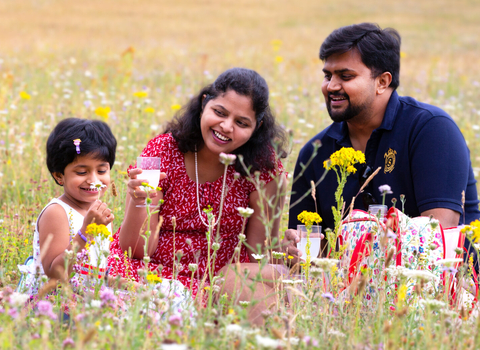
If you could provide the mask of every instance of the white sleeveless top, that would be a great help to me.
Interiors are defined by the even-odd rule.
[[[62,206],[67,216],[70,229],[70,240],[74,237],[81,228],[84,220],[84,216],[64,202],[57,198],[53,198],[43,209],[36,220],[33,242],[33,263],[28,265],[19,265],[19,270],[26,275],[25,283],[22,292],[32,295],[37,294],[40,287],[47,279],[44,273],[43,267],[40,260],[40,250],[38,226],[38,221],[46,208],[53,204],[58,204]],[[102,273],[106,266],[106,255],[108,257],[110,241],[107,239],[102,239],[96,238],[94,244],[89,247],[89,260],[88,265],[84,265],[80,267],[82,273],[76,273],[70,281],[74,290],[81,287],[86,281],[85,279],[89,271],[89,267],[99,267]],[[110,223],[107,227],[111,233],[112,228]]]

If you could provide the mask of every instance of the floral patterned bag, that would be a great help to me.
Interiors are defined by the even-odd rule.
[[[462,255],[455,252],[456,247],[464,248],[464,237],[459,230],[449,229],[447,241],[441,224],[429,217],[420,217],[410,218],[397,209],[391,208],[387,215],[388,226],[368,213],[355,209],[350,216],[342,222],[339,238],[341,244],[346,245],[340,264],[344,279],[350,284],[360,272],[369,277],[369,288],[366,292],[365,299],[371,303],[376,295],[377,287],[381,288],[380,273],[385,271],[385,279],[391,287],[397,289],[397,277],[399,273],[407,277],[407,298],[412,297],[416,286],[416,275],[421,275],[428,280],[423,287],[427,293],[442,288],[448,291],[452,305],[462,306],[469,310],[475,305],[478,294],[478,285],[475,270],[473,280],[463,284],[464,288],[458,288],[458,282],[454,273],[462,262]],[[395,253],[393,257],[395,268],[385,269],[385,261],[391,247],[395,247]],[[446,267],[449,258],[453,259],[453,267]]]

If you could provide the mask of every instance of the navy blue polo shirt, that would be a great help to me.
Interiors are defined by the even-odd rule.
[[[381,125],[372,134],[367,144],[365,153],[367,165],[374,169],[381,167],[380,172],[375,176],[366,190],[371,193],[378,203],[382,203],[382,197],[379,191],[379,186],[386,184],[391,187],[393,194],[386,194],[385,205],[392,206],[392,197],[397,199],[396,207],[402,209],[400,194],[405,195],[405,213],[411,217],[419,216],[424,211],[436,208],[446,208],[461,213],[460,224],[467,223],[480,218],[479,201],[477,196],[476,183],[471,165],[468,147],[458,127],[449,115],[439,108],[419,102],[409,97],[400,97],[395,91],[390,99]],[[347,123],[341,122],[332,124],[312,139],[301,149],[294,172],[294,179],[301,172],[301,164],[306,164],[310,158],[314,149],[312,143],[318,139],[322,144],[313,160],[305,170],[303,175],[293,184],[289,215],[289,228],[295,228],[298,223],[297,215],[304,210],[315,212],[315,203],[310,194],[292,207],[311,187],[311,181],[318,181],[324,173],[323,162],[329,158],[331,154],[343,147],[352,147],[349,137]],[[334,193],[337,188],[337,179],[334,171],[329,171],[322,182],[316,188],[316,199],[319,213],[323,220],[322,228],[333,228],[334,222],[331,207],[335,205]],[[359,177],[363,174],[358,171],[349,176],[343,193],[346,209],[360,189]],[[364,209],[361,193],[355,201],[354,208]],[[462,191],[465,191],[465,222],[462,210]]]

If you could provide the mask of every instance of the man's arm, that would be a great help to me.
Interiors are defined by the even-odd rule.
[[[421,213],[422,216],[431,216],[435,219],[439,221],[443,228],[457,227],[460,219],[460,214],[453,210],[442,208],[436,208],[434,209],[427,210]]]

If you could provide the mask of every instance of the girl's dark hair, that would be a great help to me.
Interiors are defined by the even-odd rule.
[[[400,82],[399,78],[400,74],[400,52],[401,38],[398,32],[392,28],[381,29],[376,23],[361,23],[347,26],[336,29],[327,37],[321,46],[319,56],[322,61],[324,61],[334,54],[342,54],[350,50],[355,49],[359,52],[363,63],[371,70],[373,79],[385,72],[389,72],[392,76],[392,81],[389,86],[395,89],[399,86]]]
[[[46,160],[47,166],[51,174],[58,172],[63,174],[67,165],[71,163],[79,156],[91,154],[97,159],[106,161],[110,164],[110,168],[114,166],[116,148],[117,144],[116,140],[107,124],[98,120],[91,120],[75,118],[68,118],[59,122],[51,133],[47,141],[46,148],[47,157]],[[80,139],[80,154],[77,154],[76,147],[74,143],[74,139]]]
[[[269,90],[266,81],[255,71],[243,68],[232,68],[222,73],[213,84],[206,86],[181,109],[167,126],[164,133],[171,133],[178,143],[179,150],[184,153],[189,152],[195,152],[196,145],[200,148],[203,144],[200,122],[200,117],[207,102],[231,90],[240,95],[250,97],[252,101],[253,110],[256,116],[256,128],[249,140],[232,153],[243,155],[245,165],[250,168],[250,173],[264,168],[273,169],[275,165],[271,150],[275,149],[278,155],[282,158],[286,158],[286,133],[276,122],[269,105]],[[235,164],[236,171],[245,176],[247,172],[238,160]]]

